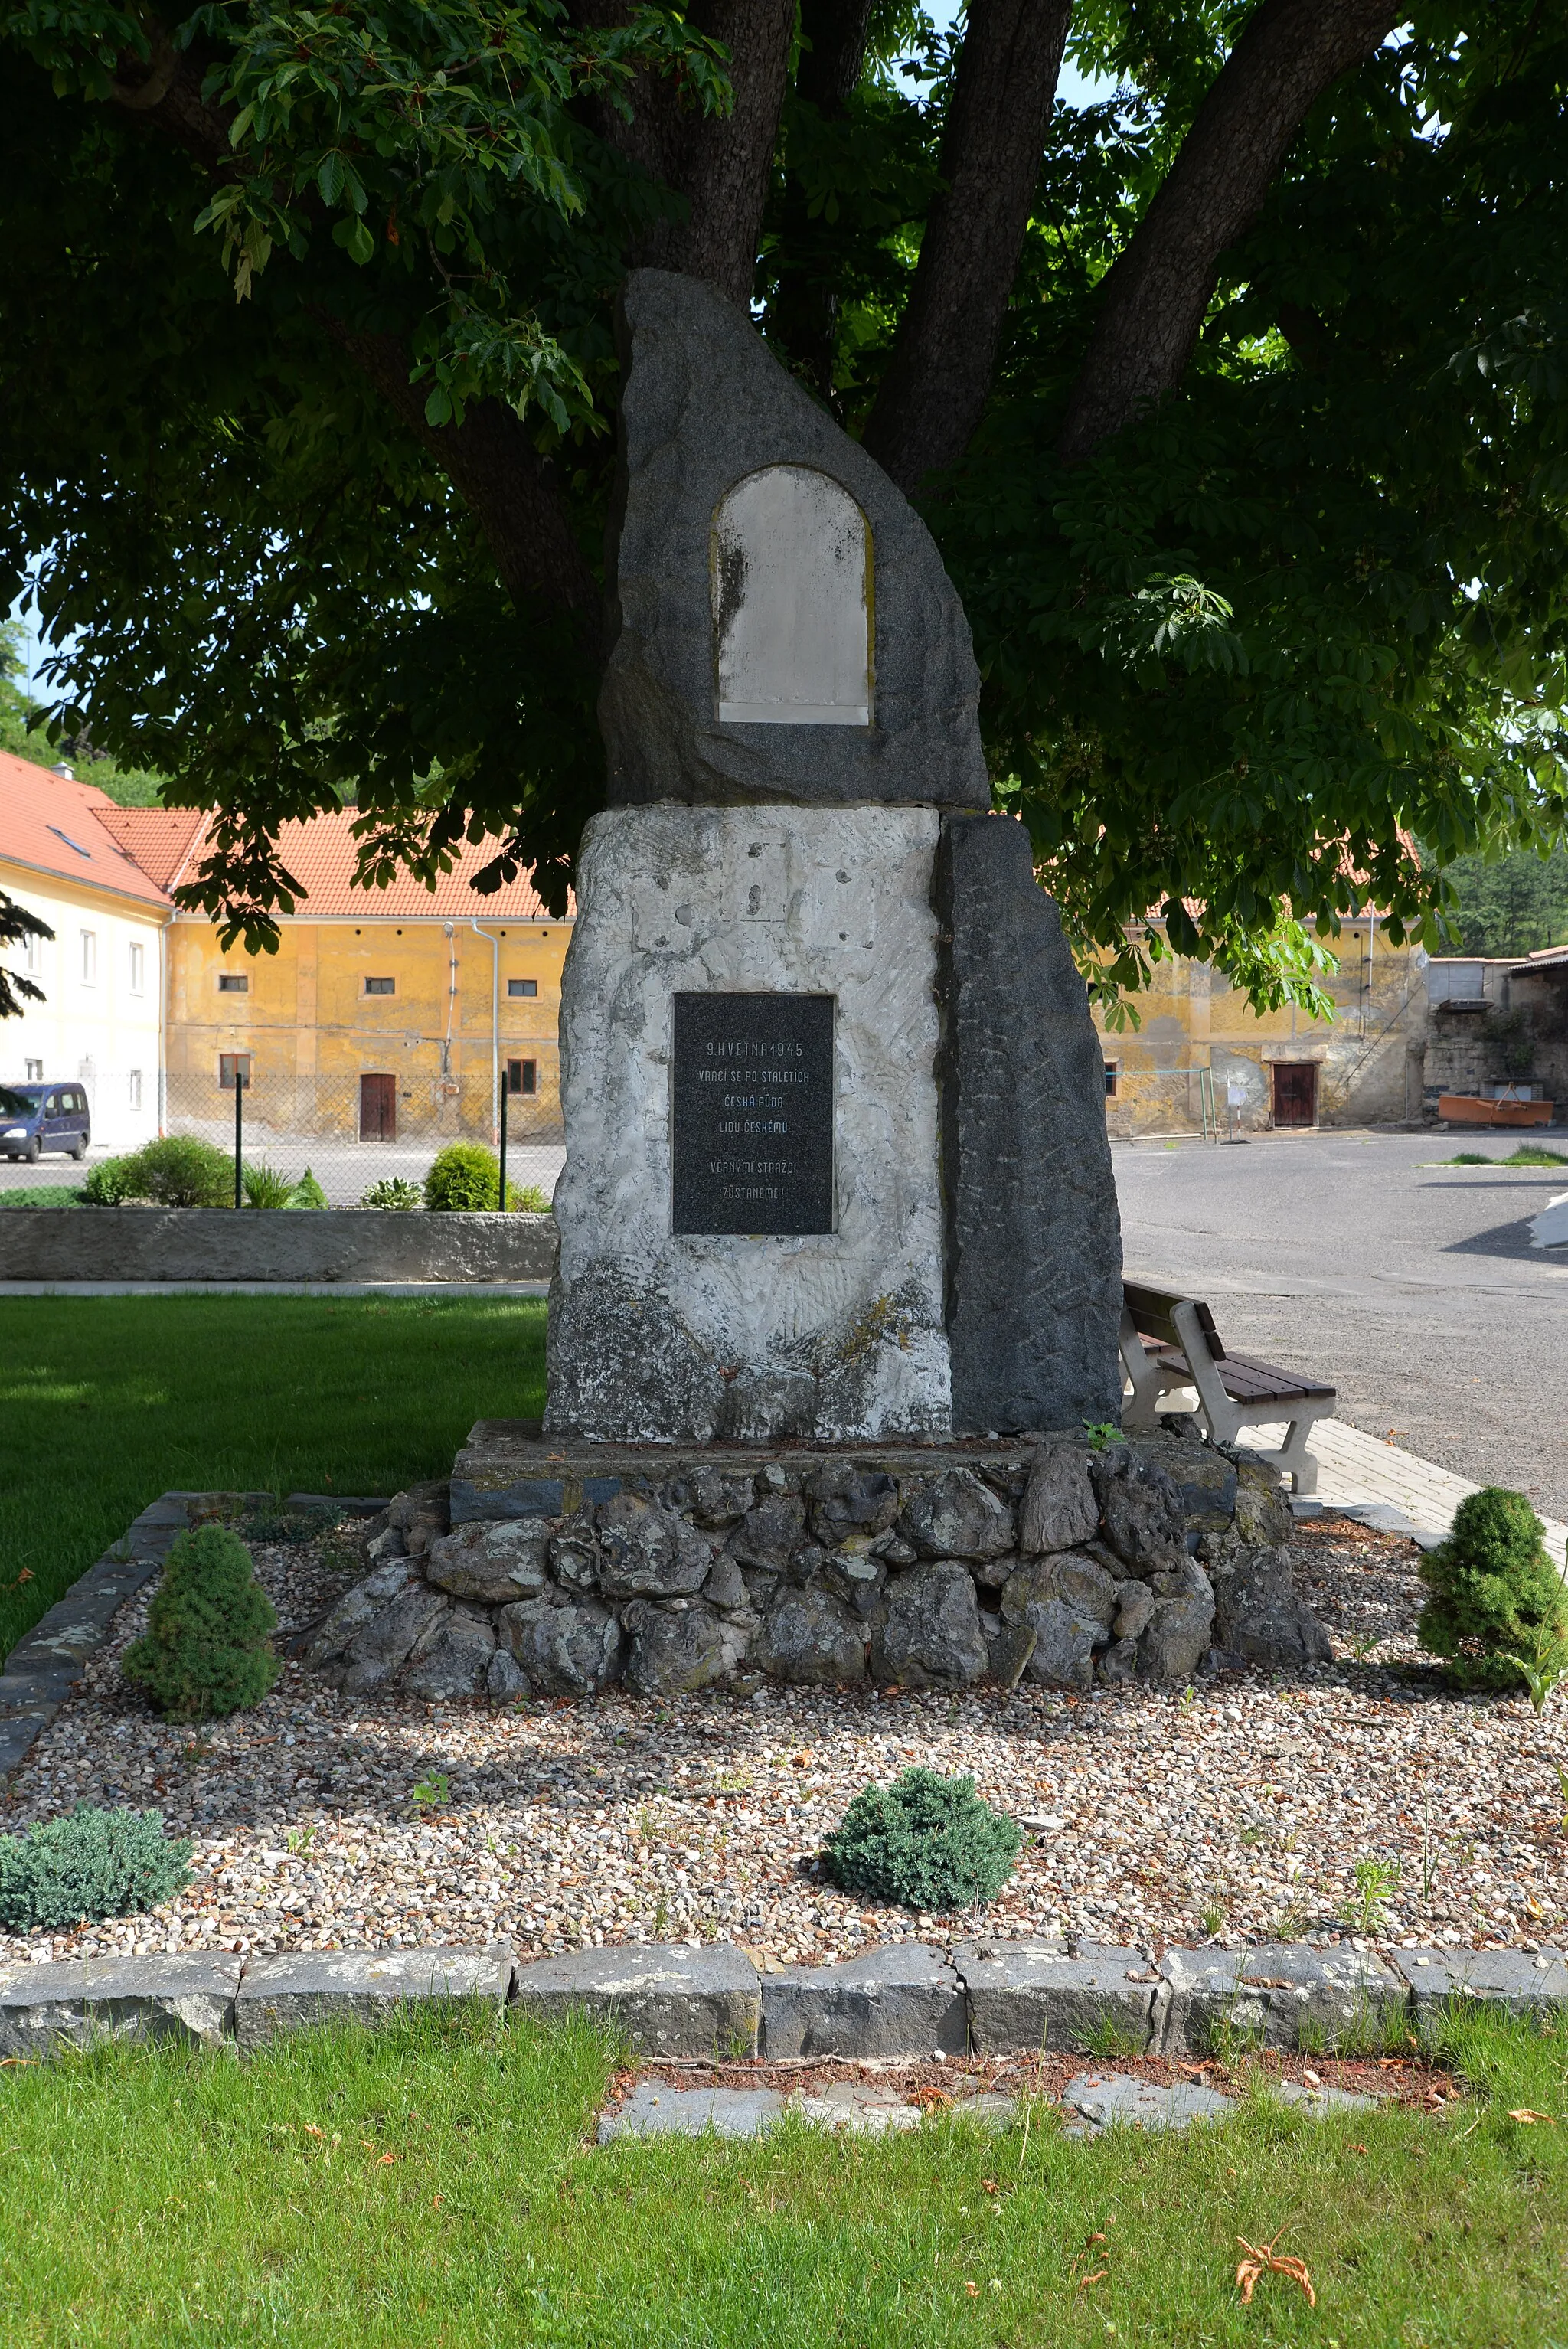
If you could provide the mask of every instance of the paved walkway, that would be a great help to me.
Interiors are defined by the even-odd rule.
[[[449,1281],[361,1283],[343,1282],[258,1282],[192,1281],[175,1282],[47,1281],[0,1281],[0,1298],[16,1296],[145,1296],[166,1297],[203,1294],[239,1294],[258,1296],[370,1297],[385,1299],[413,1298],[547,1299],[550,1283],[543,1281],[469,1283]]]
[[[1429,1547],[1447,1535],[1459,1502],[1480,1488],[1476,1484],[1336,1418],[1316,1423],[1308,1444],[1320,1466],[1316,1503],[1386,1530],[1409,1533]],[[1544,1517],[1547,1547],[1562,1566],[1568,1567],[1568,1526]],[[1284,1424],[1249,1429],[1260,1449],[1282,1445],[1285,1433]],[[1312,1504],[1298,1506],[1298,1514],[1310,1514]]]

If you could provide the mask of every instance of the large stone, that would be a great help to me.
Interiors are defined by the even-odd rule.
[[[331,2023],[379,2024],[427,2001],[470,2000],[500,2011],[513,1976],[511,1955],[437,1950],[292,1953],[247,1961],[235,2001],[236,2033],[241,2050],[255,2047],[292,2031]]]
[[[834,1966],[789,1968],[763,1977],[763,2052],[769,2060],[800,2057],[868,2059],[965,2053],[968,2045],[967,2013],[959,1978],[935,1950],[918,1943],[902,1942]]]
[[[1544,2014],[1557,2017],[1568,2011],[1568,1953],[1553,1950],[1429,1948],[1393,1951],[1391,1961],[1408,1986],[1413,2002],[1418,2030],[1424,2038],[1432,2034],[1449,2011],[1461,2011],[1468,2002],[1480,2002],[1521,2018]]]
[[[525,1518],[499,1523],[469,1523],[431,1543],[425,1559],[425,1577],[430,1583],[458,1597],[497,1606],[537,1595],[544,1587],[552,1537],[548,1521]]]
[[[987,1670],[989,1659],[972,1578],[961,1561],[944,1560],[926,1563],[895,1576],[889,1584],[881,1617],[873,1629],[872,1671],[878,1682],[914,1687],[956,1687],[979,1680]]]
[[[600,1588],[608,1598],[669,1597],[696,1593],[707,1578],[714,1563],[713,1545],[698,1529],[657,1502],[631,1492],[622,1492],[597,1511],[602,1556],[599,1570]]]
[[[1108,2073],[1080,2075],[1063,2090],[1063,2103],[1098,2130],[1124,2125],[1160,2130],[1186,2128],[1193,2123],[1223,2121],[1237,2107],[1235,2099],[1198,2084],[1181,2082],[1167,2086],[1137,2075]]]
[[[614,1679],[622,1659],[622,1634],[615,1615],[593,1599],[557,1604],[546,1599],[516,1603],[501,1611],[497,1627],[532,1691],[538,1694],[573,1697],[593,1695]]]
[[[1212,1600],[1193,1596],[1158,1599],[1138,1643],[1140,1673],[1146,1678],[1179,1682],[1189,1682],[1211,1642],[1214,1611]]]
[[[588,1594],[598,1588],[601,1555],[592,1510],[584,1509],[564,1519],[549,1539],[550,1571],[561,1586],[577,1594]]]
[[[700,1600],[687,1599],[658,1603],[638,1599],[622,1609],[622,1625],[631,1642],[625,1666],[626,1682],[636,1693],[647,1695],[691,1692],[731,1675],[745,1654],[753,1619],[721,1615]]]
[[[1283,1548],[1237,1551],[1215,1564],[1211,1577],[1215,1606],[1213,1636],[1217,1644],[1255,1664],[1287,1668],[1333,1661],[1332,1642],[1323,1626],[1296,1594],[1289,1552]]]
[[[830,1683],[864,1679],[866,1666],[866,1628],[838,1598],[818,1585],[799,1588],[784,1585],[774,1595],[749,1652],[750,1664],[774,1679],[797,1684]]]
[[[545,2022],[580,2012],[620,2033],[639,2056],[666,2060],[740,2059],[756,2055],[760,2021],[760,1981],[749,1958],[731,1944],[696,1949],[662,1946],[583,1951],[554,1957],[517,1971],[512,1993],[520,2013]]]
[[[769,1495],[750,1510],[728,1540],[728,1550],[739,1565],[781,1575],[805,1540],[806,1520],[805,1506],[797,1495],[786,1494]]]
[[[1014,1515],[1005,1501],[971,1470],[955,1466],[908,1497],[899,1520],[899,1529],[923,1557],[984,1560],[1009,1552],[1015,1547]]]
[[[400,1556],[377,1566],[372,1573],[355,1585],[335,1604],[318,1625],[303,1651],[303,1661],[309,1667],[318,1669],[342,1658],[355,1639],[364,1629],[419,1580],[418,1568]]]
[[[868,1548],[847,1546],[830,1554],[821,1568],[822,1578],[859,1617],[868,1618],[874,1612],[887,1580],[888,1569],[881,1558]]]
[[[692,276],[639,270],[628,279],[618,315],[624,363],[621,471],[614,503],[610,645],[599,710],[609,754],[610,802],[789,801],[851,806],[887,801],[984,808],[991,794],[976,724],[979,686],[966,619],[925,525],[883,471],[772,355],[739,308]],[[790,724],[722,719],[715,685],[748,602],[766,612],[776,562],[790,550],[790,513],[831,508],[836,483],[860,511],[875,580],[861,625],[874,613],[875,647],[862,647],[861,667],[874,672],[873,706]],[[844,559],[842,540],[831,540],[820,578],[803,549],[798,605],[784,607],[766,634],[778,646],[810,647],[819,608],[837,595],[832,555]],[[723,508],[738,482],[768,495],[768,468],[806,469],[806,479],[779,485],[798,497],[768,507],[760,542],[748,554],[743,534],[727,531]],[[801,718],[832,696],[802,679]],[[798,502],[818,482],[817,504]],[[714,570],[716,531],[725,560]]]
[[[717,1530],[727,1530],[740,1522],[753,1506],[756,1496],[755,1480],[750,1476],[715,1468],[698,1468],[681,1480],[681,1491],[697,1524]]]
[[[1277,1473],[1261,1462],[1243,1461],[1238,1465],[1233,1507],[1234,1534],[1238,1541],[1248,1547],[1273,1547],[1290,1542],[1295,1526]]]
[[[459,1603],[428,1630],[412,1651],[403,1682],[409,1692],[433,1702],[447,1702],[478,1696],[486,1691],[489,1669],[497,1648],[496,1633],[489,1615],[473,1606]]]
[[[1024,1671],[1026,1679],[1047,1685],[1085,1687],[1092,1682],[1094,1649],[1106,1640],[1116,1601],[1117,1584],[1109,1573],[1079,1554],[1068,1551],[1018,1568],[1003,1588],[1001,1612],[1005,1624],[1027,1627],[1035,1632],[1037,1641]]]
[[[1025,1557],[1069,1549],[1095,1537],[1100,1516],[1086,1453],[1078,1444],[1062,1444],[1045,1447],[1035,1456],[1019,1516],[1017,1547]]]
[[[1133,1578],[1118,1583],[1116,1593],[1116,1612],[1111,1620],[1111,1629],[1117,1640],[1136,1640],[1148,1626],[1156,1604],[1156,1594],[1146,1582]]]
[[[842,1542],[847,1536],[877,1536],[892,1526],[899,1510],[899,1488],[894,1479],[884,1472],[847,1463],[832,1463],[814,1472],[807,1480],[804,1493],[810,1505],[811,1528],[816,1539],[830,1548]]]
[[[599,2119],[596,2142],[604,2146],[619,2137],[754,2137],[777,2124],[786,2111],[785,2098],[778,2090],[714,2087],[680,2088],[662,2077],[637,2082],[624,2100]]]
[[[968,1996],[973,2043],[977,2052],[989,2055],[1070,2049],[1137,2055],[1161,2044],[1170,1989],[1137,1950],[1084,1944],[1074,1957],[1051,1943],[995,1941],[962,1943],[954,1951],[954,1963]]]
[[[1113,1444],[1094,1457],[1090,1473],[1104,1520],[1107,1542],[1118,1557],[1141,1575],[1176,1566],[1187,1555],[1185,1510],[1176,1483],[1158,1462],[1140,1460],[1130,1446]]]
[[[616,1440],[713,1440],[722,1433],[758,1442],[790,1432],[832,1441],[945,1433],[951,1425],[936,1090],[910,1072],[934,1064],[938,1044],[935,919],[930,888],[940,820],[929,807],[615,807],[590,820],[578,859],[578,913],[563,976],[561,1036],[567,1157],[553,1204],[562,1246],[550,1309],[548,1431]],[[673,998],[710,994],[832,997],[834,1225],[831,1230],[703,1236],[674,1231]]]
[[[412,1584],[374,1616],[354,1635],[346,1651],[340,1685],[345,1694],[365,1694],[383,1685],[406,1661],[425,1633],[449,1610],[451,1603],[446,1596],[419,1582]]]
[[[232,2035],[242,1960],[226,1955],[161,1955],[26,1964],[0,1976],[0,2058],[25,2063],[109,2039],[172,2040],[212,2048]]]
[[[1118,1341],[1122,1299],[1119,1226],[1103,1103],[1103,1051],[1054,904],[1036,885],[1028,831],[1007,817],[954,815],[945,819],[937,874],[937,907],[943,929],[943,1133],[953,1425],[961,1431],[1047,1429],[1119,1421],[1122,1384]]]
[[[1171,1988],[1162,2047],[1168,2054],[1252,2046],[1321,2049],[1345,2044],[1379,2046],[1403,2019],[1406,1992],[1397,1975],[1375,1955],[1341,1945],[1322,1949],[1301,1944],[1275,1944],[1233,1951],[1171,1950],[1161,1961],[1160,1971]]]

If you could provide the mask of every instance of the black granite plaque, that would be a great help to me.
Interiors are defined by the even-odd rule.
[[[674,999],[673,1076],[673,1230],[678,1234],[779,1236],[830,1233],[833,1230],[834,997],[760,992],[734,994],[677,993]]]

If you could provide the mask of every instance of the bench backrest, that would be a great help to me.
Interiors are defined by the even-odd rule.
[[[1125,1304],[1140,1334],[1153,1338],[1167,1345],[1179,1346],[1182,1342],[1174,1319],[1174,1308],[1184,1303],[1192,1306],[1214,1361],[1225,1361],[1225,1350],[1218,1336],[1211,1309],[1202,1300],[1187,1297],[1183,1293],[1164,1291],[1128,1282],[1124,1286]]]

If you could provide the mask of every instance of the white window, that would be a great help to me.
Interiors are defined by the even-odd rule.
[[[26,942],[26,968],[31,974],[37,974],[43,969],[45,940],[36,936],[30,936]]]
[[[128,1106],[133,1112],[141,1110],[142,1104],[142,1072],[137,1069],[129,1072],[129,1091]],[[133,948],[133,953],[140,951]]]
[[[129,947],[129,987],[132,994],[139,995],[144,993],[145,980],[145,948],[143,945],[132,942]]]
[[[41,1081],[44,1074],[44,1063],[42,1060],[26,1059],[25,1066],[25,1081]]]
[[[96,985],[97,944],[95,932],[84,929],[80,934],[81,956],[81,982],[87,986]]]

